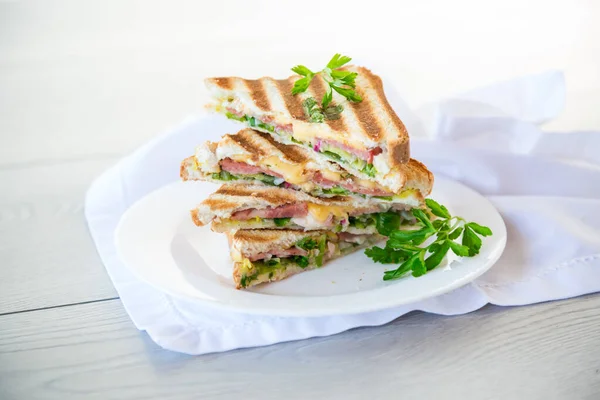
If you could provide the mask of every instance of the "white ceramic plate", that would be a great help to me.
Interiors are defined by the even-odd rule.
[[[452,213],[490,227],[495,235],[485,238],[481,252],[477,257],[463,259],[438,268],[419,278],[410,277],[386,282],[382,281],[383,271],[392,267],[374,263],[360,251],[329,263],[322,268],[297,275],[280,282],[272,283],[247,290],[236,290],[231,277],[232,267],[225,235],[214,233],[207,227],[197,228],[191,220],[189,210],[215,190],[217,185],[203,182],[178,182],[157,190],[136,203],[124,214],[116,231],[116,245],[122,260],[131,271],[142,280],[171,295],[189,300],[209,302],[213,305],[245,313],[285,316],[316,316],[357,313],[384,309],[414,302],[445,293],[468,283],[489,269],[500,257],[506,242],[506,228],[500,215],[487,199],[461,184],[438,176],[431,197],[446,205]]]

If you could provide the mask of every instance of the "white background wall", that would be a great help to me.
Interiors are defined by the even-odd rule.
[[[567,82],[567,107],[559,119],[547,125],[550,130],[600,129],[600,2],[590,0],[500,1],[455,0],[395,1],[301,1],[179,1],[151,0],[95,1],[59,0],[51,1],[0,1],[0,165],[34,161],[87,158],[126,152],[201,108],[204,94],[202,78],[209,75],[286,76],[293,65],[303,63],[318,69],[335,51],[358,58],[391,79],[412,108],[456,92],[515,76],[555,68],[565,70]]]

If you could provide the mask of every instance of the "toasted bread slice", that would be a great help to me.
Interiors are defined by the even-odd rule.
[[[366,197],[387,202],[401,202],[412,193],[424,197],[430,193],[433,181],[433,176],[424,165],[412,159],[398,167],[398,176],[402,183],[400,190],[395,192],[390,188],[375,182],[362,180],[348,173],[337,164],[330,161],[314,158],[311,151],[299,146],[282,144],[274,140],[269,134],[250,129],[244,129],[235,134],[225,135],[219,143],[208,142],[198,147],[195,156],[185,159],[182,164],[181,175],[184,180],[197,179],[217,182],[229,179],[235,182],[262,182],[266,184],[286,186],[301,190],[319,197],[330,197],[337,194]]]
[[[255,80],[232,77],[210,78],[204,81],[214,100],[209,107],[248,124],[255,129],[270,133],[280,143],[302,145],[314,151],[318,157],[328,157],[355,176],[381,183],[397,191],[403,183],[396,169],[410,160],[409,139],[407,130],[386,99],[381,79],[365,67],[349,66],[344,70],[358,73],[356,80],[357,90],[363,100],[357,103],[350,102],[333,91],[334,104],[342,105],[343,109],[338,119],[326,120],[322,123],[311,122],[305,112],[303,103],[309,96],[320,101],[328,85],[320,75],[315,76],[306,93],[292,95],[291,90],[299,75],[280,80],[266,77]]]

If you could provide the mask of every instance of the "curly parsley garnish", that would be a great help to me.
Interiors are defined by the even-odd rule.
[[[384,249],[376,246],[365,250],[365,254],[376,262],[387,264],[401,264],[397,269],[386,271],[383,280],[391,280],[400,278],[411,272],[414,277],[419,277],[436,268],[442,261],[449,250],[462,257],[472,257],[478,254],[482,245],[482,240],[479,236],[488,236],[493,235],[491,229],[473,222],[467,222],[462,217],[451,216],[447,208],[431,199],[425,199],[429,212],[439,218],[432,220],[429,213],[419,209],[413,209],[412,214],[416,217],[418,230],[390,230],[389,226],[378,226],[379,233],[389,236]],[[421,247],[419,246],[434,235],[436,239],[427,246]],[[461,244],[457,241],[462,236]]]
[[[316,75],[321,74],[328,85],[327,90],[321,101],[321,114],[326,115],[329,106],[332,101],[332,91],[334,90],[341,95],[350,101],[357,102],[361,102],[363,98],[355,91],[356,85],[355,80],[358,74],[355,72],[340,70],[338,69],[351,61],[350,57],[343,56],[339,54],[335,54],[324,69],[315,73],[303,65],[298,65],[292,68],[292,71],[304,77],[298,79],[291,90],[293,95],[304,92],[308,89],[312,80]]]

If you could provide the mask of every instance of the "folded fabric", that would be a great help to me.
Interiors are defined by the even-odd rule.
[[[474,282],[450,293],[421,302],[383,311],[352,315],[304,318],[264,317],[217,310],[208,305],[174,298],[136,279],[117,257],[114,242],[114,231],[121,216],[130,205],[150,192],[178,179],[178,163],[200,143],[237,130],[240,126],[215,116],[203,116],[186,120],[183,124],[144,146],[109,169],[93,183],[87,194],[85,212],[90,231],[103,261],[127,312],[139,330],[145,330],[156,343],[165,348],[190,354],[201,354],[333,334],[356,327],[384,324],[414,309],[448,316],[471,312],[489,303],[503,305],[520,305],[582,295],[600,290],[600,170],[572,165],[559,160],[584,154],[589,162],[598,161],[598,155],[585,148],[598,140],[591,134],[544,136],[536,125],[551,118],[559,111],[562,100],[547,101],[548,96],[565,96],[561,74],[551,73],[485,89],[479,97],[486,110],[499,110],[503,117],[469,116],[456,114],[448,102],[439,103],[436,113],[445,123],[437,125],[429,140],[412,141],[412,154],[428,165],[435,174],[445,175],[462,182],[489,197],[502,214],[508,229],[508,242],[504,254],[493,268]],[[528,107],[513,107],[506,105],[517,98]],[[476,93],[465,97],[470,102],[477,102]]]

